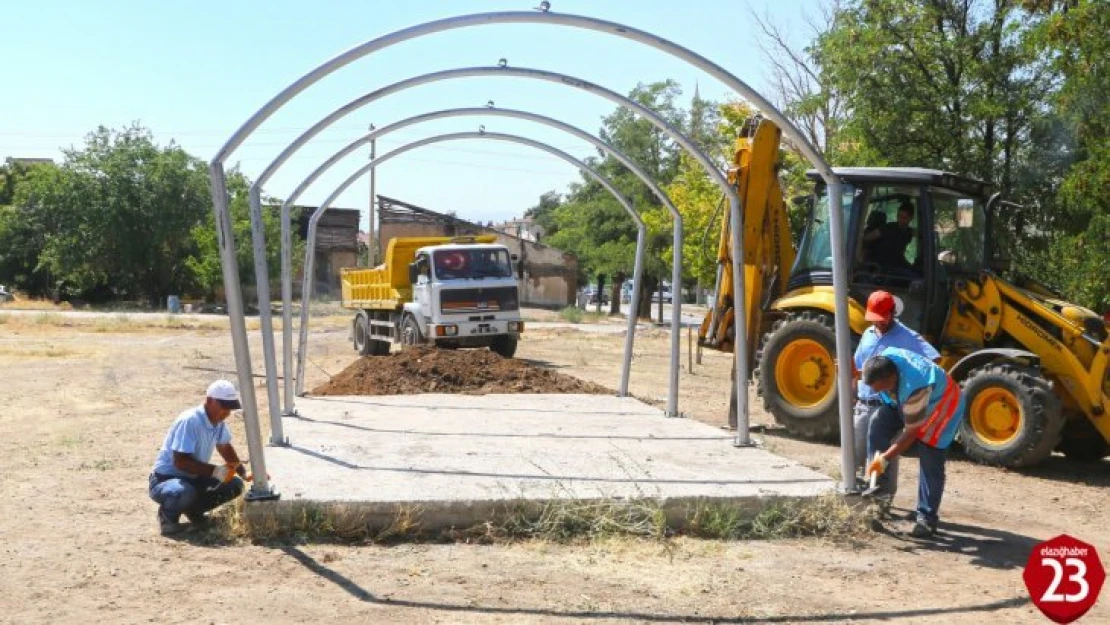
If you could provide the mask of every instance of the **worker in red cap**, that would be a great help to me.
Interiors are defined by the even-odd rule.
[[[937,361],[941,355],[921,335],[901,323],[896,317],[901,311],[900,301],[886,290],[876,290],[868,298],[865,319],[873,324],[863,332],[854,355],[855,371],[862,371],[865,361],[888,347],[900,348],[922,356],[931,361]],[[885,406],[879,395],[861,380],[857,383],[853,418],[854,426],[855,464],[861,475],[867,461],[867,437],[870,426],[881,410],[891,410],[890,406]],[[899,460],[895,457],[880,479],[878,498],[888,501],[892,500],[897,491],[898,466]]]

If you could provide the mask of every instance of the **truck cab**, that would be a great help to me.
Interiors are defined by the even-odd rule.
[[[412,301],[404,305],[406,316],[416,322],[401,326],[401,342],[407,344],[427,342],[446,347],[490,347],[503,355],[511,356],[523,325],[519,310],[518,284],[514,272],[514,259],[505,246],[496,244],[467,244],[458,243],[423,247],[416,250],[415,259],[410,265],[410,279],[412,283]]]

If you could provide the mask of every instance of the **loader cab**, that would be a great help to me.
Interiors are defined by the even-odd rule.
[[[899,320],[935,343],[940,337],[950,305],[951,281],[961,276],[974,275],[987,266],[987,184],[935,170],[907,168],[842,168],[833,170],[843,181],[841,214],[845,224],[847,269],[850,296],[863,305],[874,290],[888,290],[902,303]],[[808,175],[817,182],[808,220],[790,278],[790,289],[832,284],[832,257],[826,184],[812,170]]]

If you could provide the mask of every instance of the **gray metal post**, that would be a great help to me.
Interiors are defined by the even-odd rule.
[[[734,382],[737,401],[737,426],[734,444],[738,446],[751,446],[747,387],[748,361],[747,332],[745,298],[746,279],[742,254],[743,225],[742,214],[739,203],[730,199],[730,209],[732,233],[732,262],[734,289],[733,299],[735,330],[733,346],[736,374]]]
[[[472,14],[419,24],[393,32],[354,47],[332,58],[301,77],[270,100],[239,128],[211,160],[213,166],[220,165],[265,121],[292,98],[326,76],[354,61],[401,42],[448,30],[492,24],[521,23],[556,25],[591,30],[635,41],[669,54],[705,71],[732,89],[779,126],[791,143],[811,162],[830,189],[830,196],[836,189],[837,177],[829,165],[798,128],[766,99],[733,74],[697,53],[654,34],[623,24],[582,16],[545,12],[528,11]],[[837,335],[851,336],[846,314],[847,301],[838,300],[835,327]],[[834,291],[846,294],[846,276],[842,263],[838,272],[834,261]],[[852,436],[842,436],[842,459],[844,464],[854,457]],[[838,350],[837,361],[841,370],[851,368],[851,354]],[[850,389],[850,377],[838,377],[838,388],[843,397]],[[226,182],[222,177],[212,176],[212,183],[222,194],[226,194]],[[851,476],[845,474],[843,484],[845,491],[856,490]],[[217,212],[226,211],[228,206],[217,203],[214,208]],[[851,424],[851,418],[841,414],[842,423]],[[843,249],[834,251],[834,255],[844,253]],[[745,377],[747,372],[736,372]]]
[[[292,259],[290,251],[292,246],[290,211],[291,200],[285,200],[281,208],[281,235],[282,297],[283,303],[282,307],[283,323],[282,333],[283,339],[283,379],[284,401],[283,414],[291,416],[296,414],[294,403],[294,387],[293,375],[294,369],[292,347]]]
[[[833,259],[836,341],[838,367],[837,374],[841,448],[851,453],[842,453],[841,460],[842,487],[843,492],[858,492],[855,481],[854,434],[852,399],[852,355],[849,329],[847,325],[849,317],[849,295],[847,285],[845,229],[841,207],[842,201],[842,184],[835,178],[828,186],[829,200],[830,237]]]
[[[618,395],[622,397],[628,396],[628,392],[631,364],[631,360],[633,356],[633,339],[638,321],[639,296],[641,288],[644,251],[646,244],[646,228],[639,228],[637,235],[637,251],[634,263],[633,277],[634,291],[629,307],[629,312],[624,349],[624,360],[622,367],[619,391]],[[602,296],[599,292],[599,303]]]
[[[586,141],[624,165],[646,185],[667,208],[674,220],[672,261],[681,276],[683,231],[682,217],[670,198],[639,166],[626,155],[594,136],[576,127],[554,119],[529,112],[510,109],[482,108],[473,107],[441,110],[418,115],[384,126],[356,139],[336,152],[305,178],[282,207],[282,224],[288,224],[288,212],[285,206],[297,200],[308,186],[322,175],[341,159],[366,143],[372,143],[384,135],[418,123],[451,117],[478,115],[505,117],[528,120],[559,129]],[[671,383],[669,387],[667,416],[677,416],[678,378],[678,356],[671,361]],[[287,413],[293,401],[292,373],[286,370],[286,407]],[[676,336],[681,331],[681,308],[672,318],[671,330]],[[283,262],[291,265],[289,245],[284,245],[282,251]],[[629,394],[626,379],[619,390],[622,396]],[[284,348],[291,351],[291,337],[286,333]],[[283,302],[283,306],[292,309],[291,297]],[[638,313],[638,300],[631,314],[635,318]],[[376,172],[375,168],[370,170],[371,180]]]
[[[392,158],[409,151],[426,145],[454,140],[477,139],[496,140],[522,144],[542,150],[573,164],[599,182],[622,206],[638,226],[637,265],[641,265],[646,237],[646,225],[629,200],[606,178],[578,159],[545,143],[515,135],[482,131],[445,134],[418,140],[389,152],[360,168],[339,185],[310,217],[305,262],[304,288],[306,293],[311,293],[314,275],[309,270],[314,262],[316,224],[333,202],[361,176]],[[302,305],[299,332],[299,346],[297,366],[297,395],[303,394],[304,366],[306,355],[308,324],[309,320],[308,307]],[[622,380],[627,381],[631,360],[635,319],[631,319],[631,331],[626,338],[624,360],[622,367]]]
[[[249,191],[249,202],[251,214],[252,241],[256,275],[256,288],[264,357],[264,361],[267,365],[267,397],[271,428],[270,444],[279,446],[287,444],[283,435],[282,418],[279,391],[276,379],[269,383],[276,375],[276,370],[268,366],[275,361],[275,351],[270,300],[268,262],[265,244],[260,196],[260,189],[256,186],[252,186]]]
[[[222,164],[212,164],[210,168],[211,191],[214,205],[216,230],[221,257],[221,262],[234,352],[251,467],[255,477],[247,498],[271,499],[274,495],[270,488],[263,450],[262,439],[258,419],[253,377],[250,367],[249,347],[246,336],[245,317],[242,307],[242,296],[232,223],[228,207],[225,172]]]

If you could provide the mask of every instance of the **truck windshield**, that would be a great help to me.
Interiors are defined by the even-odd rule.
[[[434,251],[433,255],[436,279],[443,280],[496,278],[509,278],[513,275],[508,253],[505,249],[454,249]]]
[[[815,206],[810,217],[811,221],[801,244],[797,260],[795,271],[799,273],[817,270],[832,270],[832,252],[827,190],[823,184],[818,191]],[[846,230],[848,226],[852,205],[856,195],[856,189],[851,185],[842,183],[842,218]]]

